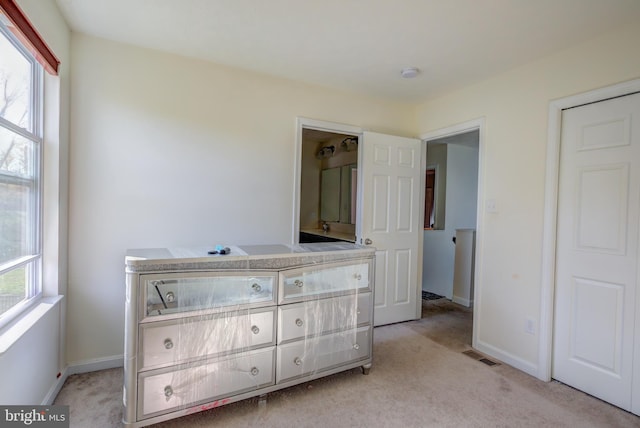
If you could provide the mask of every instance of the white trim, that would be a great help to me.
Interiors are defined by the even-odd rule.
[[[473,300],[453,295],[452,298],[452,302],[462,305],[466,307],[472,307],[473,303]]]
[[[532,376],[536,376],[538,369],[537,365],[502,350],[484,342],[478,341],[472,346],[482,353],[488,355],[505,363]]]
[[[302,132],[303,128],[312,129],[351,135],[356,136],[360,138],[363,130],[359,127],[343,124],[318,120],[302,117],[296,117],[296,142],[294,158],[294,177],[293,214],[291,243],[295,245],[299,243],[300,197],[301,164],[302,144]],[[357,213],[356,228],[360,223],[360,213]],[[360,179],[358,179],[358,194],[360,191]],[[358,163],[362,162],[358,153]],[[358,173],[360,176],[360,167]]]
[[[472,301],[474,306],[473,315],[472,347],[478,349],[481,326],[479,322],[479,314],[481,310],[482,271],[483,263],[484,223],[484,210],[482,209],[484,205],[484,185],[485,137],[486,129],[485,118],[483,117],[478,119],[472,120],[423,134],[420,138],[425,146],[428,141],[436,139],[478,130],[479,134],[478,147],[478,177],[477,200],[476,229],[474,282],[474,295]],[[503,359],[497,355],[493,355],[493,351],[486,353],[497,358]],[[496,350],[498,354],[503,355],[503,353]],[[484,349],[496,349],[486,347]]]
[[[66,367],[65,372],[66,376],[103,370],[120,367],[124,367],[124,354],[88,360],[85,360],[71,363]]]
[[[424,240],[424,226],[425,218],[424,211],[426,196],[426,190],[427,151],[427,142],[420,139],[420,176],[419,217],[417,230],[418,236],[418,243],[417,260],[418,258],[416,277],[416,298],[415,319],[419,320],[422,316],[422,296],[423,282]],[[434,188],[434,202],[437,196]],[[434,186],[436,184],[434,180]],[[437,178],[437,170],[436,175]]]
[[[553,336],[555,280],[555,263],[558,181],[560,162],[561,117],[563,109],[574,107],[640,91],[640,78],[630,81],[551,101],[549,105],[546,167],[542,256],[541,274],[542,280],[540,296],[541,301],[540,314],[538,369],[534,375],[544,381],[551,381]]]
[[[485,117],[473,120],[472,120],[447,127],[439,129],[422,134],[419,138],[423,141],[429,141],[442,138],[460,134],[476,130],[481,130],[485,125]]]
[[[117,356],[107,357],[98,359],[88,360],[72,364],[68,366],[62,371],[45,396],[41,404],[44,405],[51,405],[61,390],[68,377],[72,375],[92,372],[114,368],[123,367],[124,363],[124,355],[119,355]]]
[[[38,259],[41,256],[37,255],[28,255],[17,259],[11,260],[11,261],[0,266],[0,274],[5,274],[3,273],[8,272],[24,265],[26,265],[34,260]]]
[[[65,369],[57,378],[49,390],[40,404],[43,405],[51,405],[61,390],[68,376]]]

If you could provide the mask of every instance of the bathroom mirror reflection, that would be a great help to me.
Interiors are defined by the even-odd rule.
[[[336,222],[344,224],[352,224],[352,219],[355,219],[355,213],[352,213],[352,209],[355,205],[355,201],[356,189],[353,187],[357,179],[357,168],[356,163],[339,167],[325,169],[321,171],[320,212],[320,219],[323,223],[330,222]]]
[[[340,219],[341,206],[340,208],[341,178],[341,167],[335,167],[333,168],[325,169],[321,171],[320,214],[320,220],[324,222],[338,222]]]
[[[301,164],[299,236],[300,242],[313,242],[342,240],[355,243],[356,217],[358,144],[358,137],[354,136],[310,129],[303,129]]]
[[[425,181],[425,217],[424,230],[445,230],[445,224],[446,193],[447,161],[447,145],[427,142],[427,167]]]

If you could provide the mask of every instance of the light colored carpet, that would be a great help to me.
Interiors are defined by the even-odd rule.
[[[356,369],[269,394],[266,405],[259,405],[257,399],[251,399],[159,424],[155,427],[325,427],[640,427],[640,418],[557,382],[545,383],[503,364],[490,367],[461,353],[469,349],[471,312],[446,300],[425,302],[423,320],[380,327],[374,330],[374,364],[368,377]],[[69,376],[54,404],[69,404],[71,427],[121,427],[122,405],[122,369],[112,369],[99,372]]]

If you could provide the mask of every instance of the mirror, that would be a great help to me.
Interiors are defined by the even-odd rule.
[[[351,208],[355,208],[355,198],[356,192],[355,188],[357,177],[357,168],[355,163],[343,166],[325,169],[321,171],[320,220],[324,222],[334,222],[346,224],[352,224],[355,217],[355,211]]]
[[[427,142],[427,166],[425,182],[425,219],[424,230],[445,230],[445,224],[446,191],[447,163],[447,144],[431,144]]]
[[[341,168],[338,167],[321,170],[321,187],[320,208],[321,212],[320,216],[320,220],[324,222],[336,222],[340,221],[341,209]]]
[[[435,228],[435,189],[435,185],[437,172],[437,168],[433,166],[428,166],[426,171],[425,184],[425,200],[424,223],[424,229],[427,230]]]
[[[349,224],[355,224],[355,220],[356,216],[355,212],[357,189],[357,164],[351,164],[341,167],[341,189],[340,212],[340,223]]]

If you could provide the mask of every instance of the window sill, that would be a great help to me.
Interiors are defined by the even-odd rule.
[[[44,297],[42,298],[15,320],[5,327],[0,332],[0,357],[5,353],[49,311],[53,308],[62,300],[63,296],[55,296],[51,297]]]

